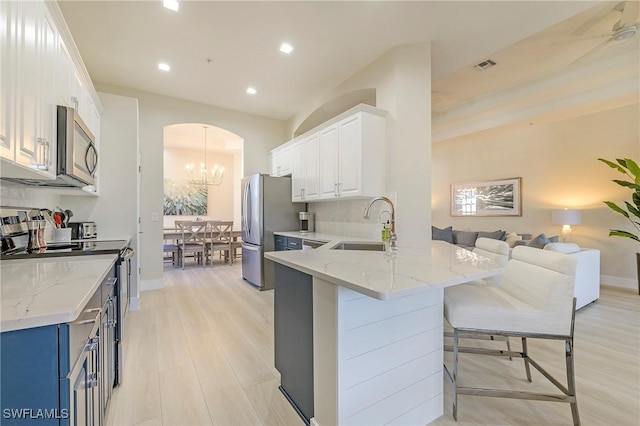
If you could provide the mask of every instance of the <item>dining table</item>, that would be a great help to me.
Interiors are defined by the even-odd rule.
[[[183,235],[183,231],[175,228],[163,228],[163,241],[171,241],[174,245],[180,246]],[[237,244],[233,244],[241,241],[242,234],[242,230],[232,230],[231,235],[232,241],[232,256],[234,260],[236,257],[236,250],[240,246]],[[202,234],[205,234],[205,227],[201,231]]]

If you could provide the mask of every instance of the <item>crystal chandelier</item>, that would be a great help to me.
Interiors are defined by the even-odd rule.
[[[205,131],[204,144],[204,162],[200,164],[199,175],[200,173],[200,180],[194,179],[194,173],[195,167],[194,163],[189,163],[185,166],[190,180],[194,183],[204,185],[218,186],[222,184],[224,179],[224,167],[219,168],[217,164],[214,164],[214,167],[209,172],[207,168],[207,130],[208,126],[203,126]]]

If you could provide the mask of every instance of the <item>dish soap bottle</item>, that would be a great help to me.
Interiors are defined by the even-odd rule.
[[[390,222],[389,220],[385,223],[383,223],[383,228],[381,234],[381,238],[383,243],[384,242],[387,249],[388,249],[390,241],[391,235],[391,229]]]

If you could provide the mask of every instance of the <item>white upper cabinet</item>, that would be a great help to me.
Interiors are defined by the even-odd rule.
[[[12,136],[13,128],[12,124],[13,116],[11,106],[13,102],[15,94],[14,84],[17,64],[15,44],[15,27],[17,20],[15,19],[17,6],[17,2],[0,1],[0,110],[0,157],[13,161],[15,157],[15,147]]]
[[[306,151],[304,141],[303,139],[293,144],[290,149],[291,157],[291,167],[292,189],[292,202],[301,202],[304,200],[305,172],[305,157]]]
[[[319,141],[319,137],[318,133],[314,133],[295,143],[291,148],[292,189],[292,201],[297,202],[306,202],[315,200],[319,198],[319,159],[318,155]]]
[[[305,172],[304,201],[315,200],[319,198],[319,134],[315,133],[305,139],[305,158],[304,156]]]
[[[271,162],[272,160],[271,175],[274,176],[287,176],[292,174],[291,165],[291,148],[295,141],[291,141],[287,143],[282,145],[271,151]]]
[[[15,30],[11,35],[15,40],[11,47],[15,50],[15,55],[18,71],[13,79],[13,88],[15,92],[15,98],[11,100],[10,108],[11,136],[10,142],[15,146],[15,162],[35,172],[34,177],[49,179],[55,178],[56,172],[54,165],[55,157],[55,77],[57,54],[57,32],[47,12],[45,4],[40,2],[19,2],[13,11],[14,16],[11,20]]]
[[[382,194],[385,189],[385,119],[383,115],[359,111],[320,131],[320,170],[321,184],[320,199],[353,198],[373,196]]]
[[[319,162],[320,192],[319,197],[322,199],[332,198],[338,196],[337,184],[339,180],[338,153],[339,146],[338,129],[338,122],[324,129],[320,130],[319,135]]]
[[[76,64],[59,30],[59,25],[65,25],[57,4],[39,1],[9,2],[1,1],[0,5],[1,33],[1,45],[0,52],[2,64],[0,78],[1,109],[0,114],[0,157],[2,161],[1,177],[36,179],[56,179],[57,131],[57,105],[77,107],[81,116],[97,139],[100,127],[100,113],[93,100],[95,95],[91,82],[83,81],[82,74],[78,70],[84,67]]]

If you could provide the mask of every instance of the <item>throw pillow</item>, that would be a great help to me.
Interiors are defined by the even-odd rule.
[[[546,236],[543,232],[531,240],[528,245],[530,247],[538,248],[543,249],[545,245],[551,243],[551,242]]]
[[[442,229],[432,226],[432,240],[441,240],[453,244],[453,236],[452,227],[450,226],[446,228]]]
[[[557,235],[555,236],[549,237],[549,239],[551,242],[552,243],[558,243],[559,239],[558,241],[558,237]]]
[[[470,247],[475,247],[475,242],[478,236],[478,232],[465,231],[453,230],[453,239],[455,244]]]
[[[481,237],[499,240],[504,240],[506,232],[501,230],[496,230],[498,231],[488,232],[478,232],[478,234],[477,238],[481,238]]]
[[[506,236],[505,240],[509,246],[509,247],[513,248],[516,244],[516,242],[522,240],[522,236],[514,232],[512,232],[507,235]]]
[[[545,245],[544,250],[546,250],[568,254],[580,251],[580,247],[574,243],[552,243]]]
[[[521,246],[528,246],[527,241],[522,240],[518,240],[516,241],[515,242],[514,247]]]

